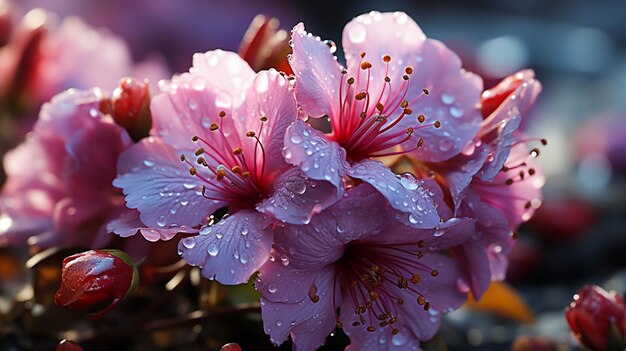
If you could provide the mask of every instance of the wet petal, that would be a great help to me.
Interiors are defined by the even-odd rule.
[[[520,125],[521,119],[521,115],[518,114],[517,108],[514,107],[510,112],[510,116],[501,122],[497,129],[497,137],[492,143],[492,149],[489,156],[478,174],[479,178],[484,181],[492,181],[501,170],[509,156],[510,151],[515,141],[514,133]]]
[[[110,221],[107,225],[107,230],[116,234],[122,237],[129,237],[134,235],[139,232],[145,239],[151,242],[155,242],[161,240],[170,240],[179,233],[197,233],[198,230],[184,226],[173,228],[162,229],[152,228],[147,228],[141,221],[139,217],[139,212],[135,210],[126,210],[117,218]]]
[[[290,88],[286,78],[273,69],[269,71],[262,71],[257,74],[251,86],[248,90],[242,106],[235,111],[234,121],[237,128],[242,135],[249,131],[262,132],[258,136],[264,148],[263,157],[259,151],[256,158],[254,153],[256,140],[249,137],[242,146],[248,160],[255,160],[259,166],[265,165],[265,172],[270,173],[287,165],[281,153],[284,145],[285,132],[290,123],[296,120],[297,114],[297,108],[294,94]],[[261,121],[262,116],[266,118],[266,122]]]
[[[285,222],[293,224],[308,224],[313,216],[326,208],[335,202],[338,198],[335,187],[327,181],[318,181],[307,178],[299,168],[292,168],[277,178],[273,185],[273,192],[271,196],[267,198],[257,205],[257,210]]]
[[[457,209],[461,200],[461,195],[471,182],[476,174],[483,166],[487,158],[490,151],[486,145],[480,144],[469,156],[462,153],[445,162],[433,164],[433,168],[436,169],[438,174],[442,176],[451,194],[455,209]]]
[[[321,117],[325,115],[335,116],[338,109],[338,92],[340,81],[340,68],[335,58],[331,53],[328,46],[318,38],[306,33],[304,26],[301,22],[292,31],[293,53],[289,61],[296,77],[296,95],[303,110],[312,117]]]
[[[199,235],[182,239],[179,244],[179,253],[190,265],[200,267],[202,277],[214,279],[223,284],[233,285],[247,282],[251,275],[268,259],[273,238],[273,231],[268,226],[269,222],[265,216],[255,211],[242,210],[222,220],[215,225],[202,228]]]
[[[121,155],[118,164],[118,171],[119,175],[112,184],[122,189],[126,197],[127,207],[139,210],[141,220],[146,226],[154,228],[171,228],[183,226],[188,226],[192,227],[204,223],[205,218],[225,205],[221,202],[205,199],[202,195],[202,182],[197,178],[190,175],[185,164],[181,162],[179,156],[174,154],[174,150],[159,139],[149,137],[134,145]]]
[[[284,156],[287,162],[300,167],[305,174],[312,179],[328,181],[337,188],[337,195],[341,195],[343,191],[343,182],[342,178],[345,174],[348,165],[346,161],[346,154],[344,149],[340,147],[337,143],[327,140],[324,134],[314,129],[302,121],[296,121],[288,127],[285,137],[285,145]]]
[[[341,297],[338,291],[333,295],[334,281],[334,271],[332,267],[328,267],[317,275],[315,282],[319,299],[316,303],[307,298],[298,303],[291,304],[287,303],[277,303],[261,298],[261,305],[265,331],[271,338],[272,342],[278,345],[287,340],[288,335],[291,335],[294,345],[294,349],[301,350],[315,350],[324,344],[326,338],[336,325],[333,297],[341,302]]]
[[[380,162],[372,160],[365,160],[353,165],[348,171],[349,176],[355,178],[360,179],[374,187],[377,190],[388,200],[391,207],[401,212],[403,218],[398,218],[415,228],[433,228],[439,224],[439,217],[433,202],[428,193],[424,190],[419,182],[411,175],[406,175],[398,176]]]
[[[319,265],[319,269],[309,269],[312,267],[305,267],[308,269],[301,269],[297,263],[298,256],[290,255],[286,252],[277,250],[271,250],[270,258],[259,270],[255,284],[255,289],[261,293],[266,300],[273,302],[298,303],[305,299],[309,299],[309,294],[320,269],[323,269],[324,265]],[[293,259],[295,265],[290,265]]]

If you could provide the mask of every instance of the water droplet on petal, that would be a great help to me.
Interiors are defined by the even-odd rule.
[[[143,163],[146,167],[152,167],[156,164],[152,161],[148,160],[144,160]]]
[[[335,42],[331,40],[324,40],[324,44],[326,44],[328,46],[331,53],[335,53],[337,49],[337,46]]]
[[[461,108],[454,106],[450,108],[450,113],[453,117],[458,118],[462,117],[464,115],[464,111]]]
[[[214,243],[212,243],[208,246],[207,250],[208,254],[212,256],[216,256],[217,255],[219,251],[219,247]]]
[[[298,134],[297,133],[293,133],[290,138],[291,142],[295,144],[299,144],[303,141],[302,137]]]
[[[267,75],[268,74],[259,74],[255,80],[254,83],[255,88],[258,93],[263,93],[267,91],[268,91],[269,85],[269,79]]]
[[[158,226],[163,227],[167,224],[166,221],[166,220],[165,216],[160,216],[160,218],[156,221],[158,222],[156,222]]]
[[[271,293],[275,293],[277,291],[277,287],[275,283],[271,283],[268,287],[268,291]]]
[[[452,139],[448,138],[444,138],[439,141],[439,150],[443,152],[447,152],[448,151],[454,146],[454,142]]]
[[[249,257],[247,253],[246,252],[242,252],[239,259],[242,264],[247,264],[249,260]]]
[[[445,93],[441,95],[441,100],[443,103],[448,105],[453,103],[455,101],[455,97],[451,94],[449,93]]]
[[[190,237],[186,238],[185,237],[182,241],[182,245],[186,248],[188,249],[192,249],[195,245],[196,243],[194,238]]]
[[[358,23],[353,25],[349,28],[348,35],[348,37],[351,42],[356,44],[364,42],[366,38],[367,32],[367,31],[364,25]]]

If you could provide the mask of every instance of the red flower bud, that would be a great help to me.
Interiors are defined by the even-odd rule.
[[[83,348],[79,345],[72,341],[71,341],[64,339],[59,344],[56,348],[55,351],[83,351]]]
[[[234,343],[227,343],[229,344],[225,344],[220,350],[221,351],[242,351],[241,347],[238,344]]]
[[[147,81],[142,82],[134,78],[127,77],[120,80],[118,87],[113,91],[111,100],[112,108],[111,114],[116,123],[125,128],[131,137],[136,141],[148,136],[152,125],[152,119],[150,109],[150,99],[149,86]]]
[[[573,332],[581,343],[594,351],[615,350],[623,350],[626,345],[625,341],[626,329],[626,311],[623,297],[613,291],[608,292],[597,286],[593,285],[586,285],[575,295],[573,300],[565,312],[565,316],[568,323]]]
[[[116,306],[126,294],[133,291],[136,287],[138,274],[137,269],[128,255],[120,251],[114,250],[92,250],[66,257],[62,264],[62,271],[61,286],[55,296],[55,303],[60,306],[68,306],[73,309],[100,308],[105,307],[101,311],[90,315],[91,318],[99,318]]]
[[[277,19],[273,18],[269,18],[263,15],[257,15],[253,20],[245,34],[240,45],[239,52],[240,56],[256,71],[272,68],[272,67],[287,74],[293,73],[287,59],[287,55],[292,51],[289,45],[289,35],[285,30],[279,29],[279,23]]]
[[[498,108],[503,101],[509,96],[525,81],[533,77],[523,71],[507,77],[491,89],[484,91],[481,96],[481,111],[483,118],[487,117]]]
[[[536,337],[520,336],[515,339],[512,346],[511,351],[558,351],[558,346],[555,342],[545,338],[541,337]]]

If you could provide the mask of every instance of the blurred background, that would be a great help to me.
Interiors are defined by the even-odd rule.
[[[160,59],[172,73],[186,71],[191,64],[191,54],[216,48],[237,51],[248,25],[258,13],[278,18],[281,27],[288,30],[299,21],[305,22],[308,31],[340,44],[342,26],[358,14],[373,10],[406,12],[415,19],[429,37],[443,41],[461,56],[465,68],[482,76],[488,89],[504,77],[523,68],[533,68],[544,89],[532,113],[523,122],[528,135],[549,140],[538,159],[547,175],[543,205],[533,220],[521,228],[517,246],[511,257],[507,293],[496,294],[494,306],[477,306],[460,310],[448,316],[437,343],[444,339],[449,350],[508,350],[517,335],[544,335],[569,347],[574,343],[563,317],[563,309],[571,302],[571,297],[583,284],[592,283],[624,293],[626,287],[626,150],[626,2],[618,0],[592,1],[581,0],[421,1],[260,1],[152,0],[134,1],[112,0],[21,0],[13,2],[13,18],[18,19],[35,7],[42,7],[56,13],[60,19],[75,15],[91,26],[104,28],[127,41],[135,61]],[[220,331],[250,350],[269,347],[254,316],[247,316],[239,331]],[[347,339],[338,333],[329,339],[329,349],[341,347]],[[187,333],[208,333],[200,323],[196,329],[192,324]],[[510,306],[520,301],[520,312]],[[259,331],[249,332],[248,322]]]

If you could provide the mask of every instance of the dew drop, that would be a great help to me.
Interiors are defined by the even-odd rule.
[[[441,100],[443,103],[448,105],[453,103],[455,101],[455,97],[451,94],[449,93],[445,93],[441,95]]]
[[[346,229],[345,227],[346,226],[341,223],[337,224],[337,232],[340,233],[344,233]]]
[[[297,133],[293,133],[290,138],[291,142],[293,142],[295,144],[299,144],[303,141],[302,137],[298,134]]]
[[[212,66],[216,66],[219,62],[219,58],[217,55],[213,54],[212,54],[207,57],[207,61],[208,65]]]
[[[224,92],[219,92],[216,97],[215,100],[215,106],[219,108],[230,108],[231,106],[231,97],[228,93]]]
[[[405,333],[399,333],[397,334],[392,336],[392,344],[395,346],[402,346],[406,344],[407,343],[407,339],[405,335]]]
[[[167,224],[166,222],[166,218],[164,216],[160,216],[160,218],[156,221],[158,222],[156,222],[158,226],[163,227]]]
[[[337,46],[335,42],[331,40],[324,40],[324,44],[326,44],[328,46],[331,53],[335,53],[337,50]]]
[[[351,42],[357,44],[364,42],[366,38],[367,32],[365,26],[357,23],[350,27],[349,31],[348,32],[348,37]]]
[[[282,322],[281,320],[277,320],[276,322],[276,326],[279,327],[281,327],[283,323]]]
[[[418,184],[404,177],[400,179],[400,182],[403,187],[409,190],[415,190],[418,188]]]
[[[269,85],[269,79],[267,75],[268,74],[259,74],[255,80],[254,83],[255,88],[258,93],[264,93],[268,91]]]
[[[443,152],[447,152],[448,151],[454,146],[454,142],[452,139],[448,138],[444,138],[439,141],[439,150]]]
[[[418,222],[418,218],[412,213],[410,213],[408,219],[409,217],[409,222],[413,224],[417,224]]]
[[[285,254],[281,254],[280,258],[282,266],[288,266],[290,262],[288,256]]]
[[[404,24],[407,23],[408,19],[408,17],[406,13],[402,12],[396,12],[395,14],[394,12],[394,17],[396,17],[396,23],[400,24]]]
[[[210,127],[211,123],[210,119],[206,116],[203,116],[205,117],[202,117],[201,122],[203,128],[208,128]]]
[[[271,293],[275,293],[277,291],[277,287],[275,283],[271,283],[268,287],[268,291]]]
[[[243,228],[241,232],[241,235],[246,236],[249,232],[248,228]]]
[[[208,246],[207,250],[208,254],[212,256],[216,256],[217,255],[219,251],[219,247],[214,243],[212,243]]]
[[[239,259],[242,264],[247,264],[249,260],[249,257],[247,253],[246,252],[242,252]]]
[[[194,238],[190,237],[186,238],[185,237],[182,241],[182,244],[185,248],[190,249],[194,248],[194,247],[196,243]]]
[[[291,150],[287,148],[283,148],[283,155],[286,160],[290,160],[292,158],[292,154]]]
[[[148,160],[144,160],[143,163],[146,167],[152,167],[156,164],[152,161]]]
[[[458,118],[462,117],[464,115],[464,111],[461,108],[454,106],[450,108],[450,113],[453,117]]]
[[[306,183],[302,182],[298,182],[298,183],[293,184],[291,191],[295,193],[301,195],[305,193],[307,188]]]
[[[188,106],[190,110],[197,110],[198,106],[197,102],[195,100],[191,99],[189,99],[188,102]]]

